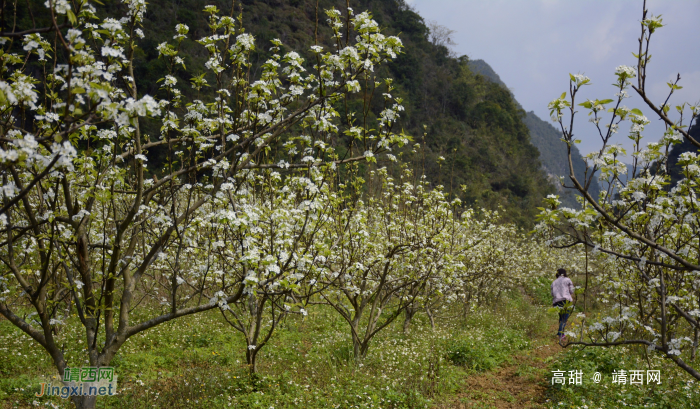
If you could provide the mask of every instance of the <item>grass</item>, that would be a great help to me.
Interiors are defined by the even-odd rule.
[[[118,380],[118,396],[97,399],[99,408],[117,408],[188,407],[197,408],[228,407],[259,408],[310,407],[406,408],[429,407],[458,391],[465,377],[510,362],[514,353],[530,347],[529,333],[538,331],[529,314],[536,310],[520,298],[502,301],[494,308],[472,313],[467,317],[440,319],[433,331],[424,315],[415,316],[407,334],[402,333],[400,321],[376,337],[365,360],[360,364],[354,363],[349,332],[344,323],[329,309],[322,307],[311,310],[308,317],[289,317],[259,356],[259,376],[249,377],[244,354],[246,345],[242,337],[227,326],[216,311],[167,323],[130,339],[112,361]],[[35,398],[40,382],[55,381],[59,378],[47,354],[25,335],[4,320],[0,324],[0,353],[9,358],[0,361],[0,407],[28,407],[35,402],[42,406],[71,407],[70,402],[54,397]],[[81,353],[81,332],[76,318],[72,318],[61,331],[68,361],[71,366],[87,365]]]
[[[623,347],[615,349],[573,347],[567,353],[559,355],[550,368],[565,370],[580,370],[584,374],[581,385],[571,384],[550,386],[548,393],[548,404],[544,407],[555,408],[609,408],[614,407],[637,408],[692,409],[700,408],[700,384],[670,361],[654,355],[649,355],[649,361],[647,361],[643,350],[637,347]],[[629,385],[629,376],[626,384],[613,383],[613,371],[621,370],[642,370],[644,375],[644,385]],[[648,385],[646,381],[646,373],[648,369],[661,371],[661,385],[654,384]],[[600,372],[601,379],[598,384],[592,379],[595,372]]]
[[[611,368],[645,368],[641,355],[629,350],[579,350],[571,348],[549,360],[548,368],[536,368],[516,356],[527,356],[545,343],[557,318],[544,307],[532,304],[535,298],[511,294],[508,298],[465,316],[446,310],[433,331],[424,315],[416,315],[406,335],[398,322],[376,337],[365,360],[360,364],[354,363],[349,333],[345,324],[330,309],[318,306],[305,317],[289,317],[259,355],[258,376],[250,377],[245,362],[246,341],[223,321],[219,313],[214,311],[164,324],[130,339],[112,361],[118,380],[118,396],[98,398],[98,408],[142,408],[165,407],[212,408],[228,407],[247,408],[403,408],[448,407],[459,400],[467,379],[503,366],[513,367],[515,375],[527,382],[549,384],[552,369],[582,369],[584,373],[603,372],[603,383],[549,387],[543,407],[592,408],[622,407],[625,403],[632,407],[700,408],[698,386],[664,360],[652,359],[652,365],[662,370],[662,384],[654,388],[636,388],[610,385]],[[48,356],[37,344],[3,319],[0,328],[0,408],[50,407],[71,408],[71,402],[54,397],[34,397],[40,383],[56,381],[59,377]],[[70,318],[60,334],[70,366],[86,365],[81,342],[82,334],[76,318]],[[492,407],[496,399],[506,402],[514,399],[506,390],[495,396],[475,390],[469,394],[470,407]]]

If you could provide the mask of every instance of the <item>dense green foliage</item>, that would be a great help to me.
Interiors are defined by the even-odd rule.
[[[540,158],[543,167],[550,179],[557,188],[560,199],[565,206],[574,207],[578,206],[576,199],[578,195],[575,190],[562,187],[559,181],[559,177],[564,176],[564,182],[569,181],[569,169],[566,145],[561,140],[561,132],[546,121],[537,116],[533,111],[529,111],[524,118],[524,122],[528,128],[531,142],[540,151]],[[496,72],[483,60],[470,60],[469,65],[471,70],[506,88],[506,84],[502,81]],[[585,172],[585,163],[578,149],[573,145],[572,150],[572,161],[577,179],[584,180]],[[593,197],[598,197],[599,187],[597,180],[593,180],[589,189]]]
[[[22,204],[35,236],[16,241],[10,234],[5,246],[14,263],[16,248],[23,250],[22,271],[12,270],[22,285],[22,274],[33,275],[39,260],[43,265],[31,283],[41,288],[83,290],[83,297],[72,294],[79,320],[68,302],[37,300],[32,285],[12,286],[12,300],[1,305],[0,350],[10,357],[0,363],[0,400],[17,404],[69,404],[54,397],[34,401],[33,389],[41,381],[57,382],[67,364],[113,365],[119,372],[121,389],[115,399],[100,401],[102,407],[425,407],[451,398],[464,388],[463,380],[505,365],[518,366],[517,375],[532,370],[517,360],[554,332],[548,328],[554,317],[532,301],[548,304],[547,279],[526,280],[560,265],[574,265],[577,258],[573,244],[564,264],[553,252],[530,251],[509,226],[473,223],[456,224],[452,216],[460,201],[444,202],[441,188],[424,190],[409,170],[403,179],[391,179],[367,161],[340,176],[355,175],[334,192],[316,167],[306,172],[311,179],[284,178],[274,171],[228,178],[243,188],[233,196],[231,183],[201,187],[186,184],[187,201],[173,189],[141,206],[144,162],[163,163],[157,148],[134,156],[137,178],[112,179],[111,199],[84,189],[91,146],[80,145],[81,157],[62,180],[66,196],[35,194],[31,199],[52,197],[52,219],[75,229],[61,238],[53,231],[42,233],[28,198]],[[362,88],[390,92],[406,101],[404,127],[417,144],[397,153],[405,163],[391,166],[394,173],[407,163],[449,193],[460,190],[470,206],[505,206],[509,218],[525,226],[531,219],[532,209],[549,189],[523,119],[526,115],[507,89],[470,69],[467,57],[453,58],[445,47],[430,43],[423,20],[401,2],[360,3],[358,8],[371,8],[388,34],[403,34],[407,46],[402,58],[383,70],[397,79],[398,89],[382,84]],[[260,41],[252,71],[273,65],[262,42],[280,36],[300,50],[315,42],[328,45],[328,31],[313,23],[320,8],[310,2],[279,3],[245,2],[247,25]],[[160,94],[158,80],[164,68],[151,49],[170,37],[165,28],[180,21],[190,25],[195,39],[206,34],[194,12],[205,2],[154,2],[145,21],[148,41],[139,51],[137,72],[142,94]],[[137,271],[152,273],[132,309],[131,275],[126,267],[120,273],[125,283],[113,288],[121,237],[108,247],[105,241],[122,233],[123,213],[114,203],[133,203],[141,218],[131,237],[130,254],[149,254]],[[641,356],[604,355],[574,349],[556,364],[608,371],[622,365],[641,362]],[[672,373],[658,396],[686,393],[688,407],[696,407],[697,394],[684,392],[692,386],[678,369],[657,355],[653,365],[645,355],[647,365]],[[593,385],[581,394],[551,387],[549,395],[599,400],[607,406],[621,401]],[[371,141],[338,136],[332,131],[326,140],[342,155],[360,153]],[[120,297],[120,322],[142,322],[161,325],[118,331],[119,344],[112,343],[113,293]],[[100,323],[102,305],[92,306],[86,321],[78,299],[92,303],[100,274],[104,293],[104,337],[94,329],[94,318]],[[363,128],[380,127],[381,98],[364,94]],[[43,258],[45,237],[67,253],[66,259],[79,266],[83,281],[75,285],[61,253]],[[191,41],[181,49],[188,66],[202,66],[201,48]],[[328,99],[339,112],[357,112],[363,105],[357,99]],[[267,307],[272,319],[268,337],[259,344],[257,335]],[[179,242],[165,243],[172,235],[172,224],[159,226],[168,215],[178,223],[191,215],[193,221],[174,226]],[[391,324],[404,311],[407,324],[413,313],[406,301],[421,312],[411,327]],[[75,209],[96,197],[104,207],[86,213]],[[372,332],[358,353],[358,323]],[[212,100],[211,90],[187,89],[188,102],[203,95]],[[251,358],[269,341],[259,373]],[[144,140],[157,133],[156,122],[144,119]],[[105,260],[108,249],[113,271],[98,268],[100,251]],[[609,307],[593,304],[586,314],[610,314]],[[136,180],[138,201],[123,198],[128,194],[131,180]],[[640,404],[666,402],[640,392]],[[178,213],[181,203],[212,203]],[[208,303],[186,311],[182,308],[195,298]],[[148,184],[164,183],[165,177],[154,170]],[[173,72],[184,83],[199,72]],[[325,129],[301,124],[300,132],[316,133]],[[373,298],[370,316],[360,314],[368,298]],[[446,227],[475,227],[473,236]],[[591,283],[603,287],[606,276],[598,272]],[[532,376],[545,379],[547,368],[537,367]],[[317,57],[304,52],[308,64],[333,56]],[[279,144],[270,143],[269,159],[275,158]],[[376,27],[365,15],[358,25]],[[164,208],[157,200],[171,200],[171,211]],[[100,12],[122,6],[109,1]],[[335,71],[323,70],[319,78],[333,77]],[[44,355],[31,339],[37,340],[51,356]],[[376,326],[382,311],[391,318]],[[217,278],[205,281],[211,266]],[[223,318],[245,336],[224,326]],[[352,308],[337,300],[345,294]],[[350,201],[365,192],[367,201]],[[227,81],[216,73],[218,87]],[[215,172],[194,177],[221,177]],[[159,237],[151,247],[149,233]],[[588,256],[586,252],[586,284],[588,288]],[[15,209],[10,218],[24,217]],[[485,283],[498,291],[483,290]],[[328,204],[331,210],[315,212]],[[164,80],[174,86],[174,76]],[[41,324],[43,333],[31,327]],[[57,183],[49,178],[38,183]]]

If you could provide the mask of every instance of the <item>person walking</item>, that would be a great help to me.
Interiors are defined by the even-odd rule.
[[[574,286],[571,280],[567,276],[566,270],[562,268],[557,270],[556,277],[551,286],[551,294],[553,298],[553,306],[559,307],[559,327],[557,335],[562,343],[565,339],[564,330],[571,311],[570,309],[564,308],[566,301],[573,303]]]

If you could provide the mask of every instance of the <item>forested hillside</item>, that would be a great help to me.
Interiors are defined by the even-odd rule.
[[[426,175],[433,186],[443,185],[446,191],[460,193],[467,205],[494,209],[503,205],[510,219],[523,226],[531,223],[543,197],[555,191],[540,166],[538,151],[532,144],[524,120],[525,114],[506,89],[471,71],[467,57],[453,58],[445,46],[433,44],[423,19],[401,1],[389,0],[349,1],[355,12],[369,10],[382,28],[385,35],[399,35],[405,47],[404,52],[387,68],[396,88],[391,94],[402,96],[405,109],[400,126],[414,141],[400,152],[404,162]],[[267,59],[270,40],[279,38],[284,45],[283,51],[298,51],[310,66],[315,61],[309,47],[316,42],[330,47],[330,32],[323,9],[335,7],[344,14],[348,10],[345,2],[324,0],[317,2],[306,0],[277,0],[251,1],[235,2],[236,16],[242,6],[244,27],[256,37],[258,67]],[[157,57],[156,46],[173,37],[172,28],[178,23],[187,23],[194,38],[204,35],[208,29],[204,14],[199,12],[209,3],[229,12],[232,3],[221,0],[152,0],[149,6],[144,27],[145,41],[138,59],[137,75],[147,86],[141,87],[144,93],[157,93],[159,85],[155,81],[161,76],[164,65]],[[205,47],[188,40],[183,43],[183,54],[188,66],[202,66],[207,56]],[[116,1],[107,1],[106,8],[122,7]],[[376,98],[376,113],[381,109],[381,98]],[[378,164],[389,164],[383,157]],[[180,81],[186,82],[191,79],[183,76]],[[421,144],[418,149],[412,144]]]
[[[564,189],[558,181],[559,176],[564,176],[568,182],[569,168],[566,146],[561,140],[561,132],[555,128],[548,122],[538,117],[534,112],[530,111],[526,115],[524,121],[528,128],[532,144],[539,150],[541,163],[544,169],[557,188],[560,199],[566,206],[573,207],[577,205],[576,199],[577,195],[573,189]],[[508,88],[493,69],[484,60],[471,60],[468,65],[473,72],[482,75],[505,88]],[[585,173],[585,162],[575,145],[572,150],[572,156],[575,174],[579,180],[583,180]],[[589,190],[593,197],[598,197],[599,187],[598,181],[594,179]]]

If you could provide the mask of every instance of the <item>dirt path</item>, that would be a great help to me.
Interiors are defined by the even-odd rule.
[[[546,345],[540,346],[514,357],[513,364],[503,366],[492,371],[472,375],[467,378],[462,392],[450,401],[439,407],[441,408],[462,409],[491,408],[502,409],[541,408],[545,400],[546,382],[550,362],[554,356],[563,350],[556,342],[553,336]]]

